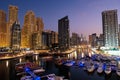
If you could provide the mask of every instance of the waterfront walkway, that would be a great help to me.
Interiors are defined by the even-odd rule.
[[[16,58],[28,55],[35,55],[39,54],[44,55],[46,52],[48,55],[61,54],[67,54],[71,53],[77,49],[72,49],[74,48],[70,49],[64,52],[58,52],[60,53],[54,52],[49,52],[49,50],[39,50],[28,52],[24,51],[26,52],[13,53],[1,53],[0,56],[0,60],[3,60]]]

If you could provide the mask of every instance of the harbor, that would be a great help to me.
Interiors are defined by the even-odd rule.
[[[86,49],[79,49],[69,54],[63,55],[46,56],[46,55],[43,56],[38,54],[26,56],[25,57],[21,57],[5,60],[0,61],[1,65],[1,71],[0,76],[4,76],[0,78],[3,80],[23,80],[25,77],[30,78],[30,76],[32,76],[24,71],[24,66],[22,72],[18,73],[17,72],[15,67],[19,64],[21,65],[23,63],[27,63],[27,67],[29,67],[34,74],[35,75],[43,80],[48,80],[48,78],[53,77],[51,78],[55,77],[54,78],[53,80],[59,80],[59,79],[56,79],[56,77],[59,78],[57,77],[61,78],[60,80],[82,80],[82,79],[89,80],[89,79],[94,80],[119,80],[120,78],[119,73],[120,75],[120,71],[118,68],[119,66],[115,59],[119,59],[118,58],[112,57],[106,57],[99,54],[88,54],[86,53]],[[36,64],[37,66],[35,67],[34,68],[36,69],[31,68],[31,65],[35,66]],[[20,66],[19,66],[20,68],[22,67]],[[39,68],[37,67],[38,66],[39,66]],[[8,77],[3,77],[6,76]]]

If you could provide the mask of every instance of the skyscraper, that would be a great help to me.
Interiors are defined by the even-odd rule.
[[[9,16],[8,20],[7,29],[8,30],[7,33],[7,39],[8,41],[7,40],[8,43],[9,48],[11,44],[11,31],[12,25],[16,22],[14,21],[18,21],[18,7],[17,6],[9,5],[9,15],[7,16]]]
[[[102,20],[103,28],[104,42],[104,46],[110,48],[117,48],[118,46],[118,30],[119,32],[118,27],[118,23],[117,10],[106,10],[108,11],[103,11],[102,14]]]
[[[98,38],[96,34],[96,33],[91,34],[93,35],[89,35],[89,40],[91,47],[96,47],[97,45],[97,38]]]
[[[69,48],[70,44],[69,30],[69,21],[68,16],[66,16],[58,20],[58,36],[59,46],[61,50],[65,50]]]
[[[2,10],[0,10],[0,47],[6,47],[7,45],[7,40],[6,42],[7,38],[6,40],[7,36],[7,31],[6,18],[6,13]]]
[[[71,41],[71,45],[74,46],[76,46],[80,44],[80,38],[78,34],[76,33],[72,33]]]
[[[38,17],[36,19],[36,29],[37,31],[33,33],[32,38],[32,44],[34,49],[41,49],[42,47],[42,32],[44,28],[44,24],[42,18]]]
[[[13,24],[14,22],[18,20],[18,7],[17,6],[9,5],[9,20],[8,18],[9,23]]]
[[[20,49],[21,39],[21,32],[20,25],[17,21],[13,23],[15,24],[12,25],[11,32],[12,30],[11,39],[11,47],[13,50],[17,50]]]
[[[25,14],[24,19],[24,23],[22,29],[22,41],[21,39],[22,48],[32,48],[32,35],[36,30],[37,32],[36,23],[36,19],[35,15],[33,11],[29,11]]]
[[[42,32],[44,28],[44,24],[42,18],[38,17],[37,16],[36,21],[37,31],[41,32],[41,30]]]

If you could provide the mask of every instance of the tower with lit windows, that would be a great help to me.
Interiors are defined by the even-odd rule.
[[[7,30],[6,17],[6,13],[2,10],[0,10],[0,47],[6,47],[7,45]]]
[[[117,10],[106,10],[108,11],[103,11],[102,14],[102,20],[103,28],[104,42],[104,46],[110,48],[118,48],[118,30],[119,32],[118,27],[118,21]]]
[[[17,20],[18,22],[18,7],[17,6],[9,5],[9,11],[8,18],[7,31],[7,42],[9,43],[7,43],[10,48],[11,45],[11,37],[12,31],[11,33],[12,26]]]
[[[69,21],[68,16],[66,16],[58,20],[58,40],[59,46],[61,50],[65,50],[69,48],[70,44],[70,40],[69,33],[70,32],[69,29]]]
[[[22,33],[21,38],[22,36],[21,44],[22,46],[20,47],[25,48],[32,48],[32,36],[33,32],[37,31],[36,23],[36,19],[35,15],[33,11],[29,11],[25,14],[24,19],[24,23],[22,29]]]

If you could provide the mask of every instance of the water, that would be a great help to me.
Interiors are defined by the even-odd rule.
[[[15,72],[15,64],[22,62],[24,62],[29,61],[37,64],[43,67],[46,71],[47,72],[43,74],[45,75],[46,74],[55,73],[56,75],[65,76],[65,78],[69,78],[69,80],[120,80],[120,77],[116,75],[116,73],[114,72],[109,75],[104,74],[106,73],[100,74],[98,74],[95,70],[93,73],[89,73],[86,71],[85,71],[81,68],[77,66],[73,66],[69,68],[65,66],[63,66],[59,67],[54,64],[54,59],[50,60],[43,59],[45,58],[38,55],[33,55],[35,56],[24,57],[8,60],[4,60],[0,61],[0,80],[20,80],[18,79],[20,78],[16,77]],[[74,59],[72,58],[78,59],[82,56],[81,53],[77,52],[77,53],[75,52],[66,56],[69,57],[67,58]],[[78,53],[80,54],[77,54]]]

